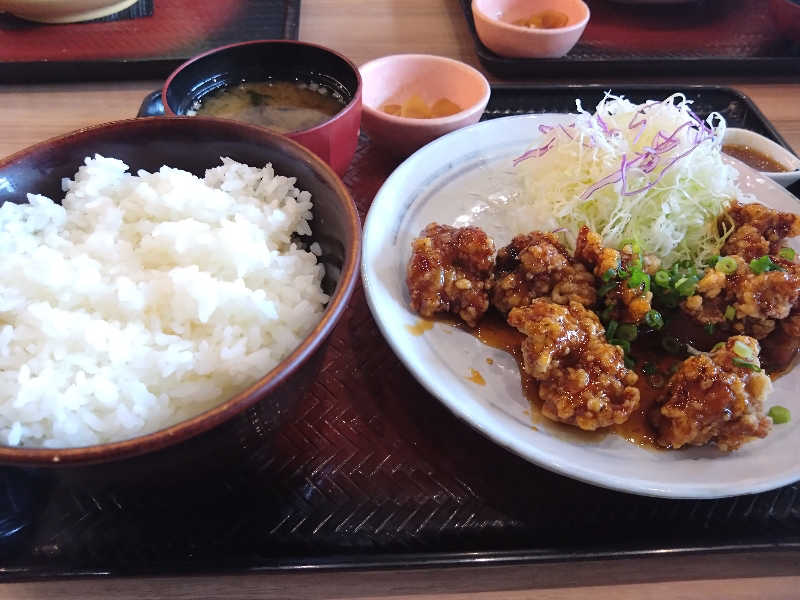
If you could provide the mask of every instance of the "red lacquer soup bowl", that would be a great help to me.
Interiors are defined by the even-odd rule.
[[[361,80],[358,70],[352,62],[337,52],[315,44],[284,40],[258,40],[229,45],[209,51],[191,59],[177,68],[167,79],[162,90],[162,98],[165,114],[182,116],[193,113],[208,95],[217,93],[220,89],[238,85],[244,82],[288,81],[303,84],[312,84],[341,99],[342,108],[322,123],[308,128],[288,131],[284,134],[312,151],[326,162],[340,175],[345,172],[351,161],[356,148],[361,116]]]

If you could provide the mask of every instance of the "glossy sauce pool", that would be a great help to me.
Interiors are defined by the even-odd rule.
[[[655,431],[647,419],[647,414],[664,388],[653,388],[648,377],[641,374],[637,366],[638,379],[637,386],[640,391],[640,403],[638,408],[624,424],[614,426],[602,431],[585,431],[573,426],[553,421],[543,416],[541,412],[542,402],[538,395],[538,386],[535,380],[524,371],[521,344],[525,336],[506,323],[502,316],[492,309],[480,322],[474,330],[462,325],[458,326],[473,335],[484,344],[507,352],[515,358],[521,375],[521,388],[530,405],[532,421],[536,425],[546,425],[548,429],[562,438],[568,438],[585,442],[597,441],[610,433],[616,434],[630,442],[643,447],[660,449],[655,442]],[[669,356],[665,357],[658,356],[634,344],[635,351],[642,356],[641,363],[659,360],[659,367],[666,372],[677,359]]]
[[[731,144],[726,144],[721,148],[724,153],[743,162],[752,168],[759,171],[775,173],[780,172],[786,172],[791,170],[779,162],[747,145]]]
[[[661,346],[662,336],[674,337],[700,350],[707,351],[717,342],[727,339],[728,333],[721,331],[708,333],[702,326],[681,317],[668,319],[663,330],[658,333],[641,334],[632,344],[631,353],[636,359],[634,370],[638,376],[636,387],[640,390],[640,402],[638,407],[630,416],[627,422],[597,431],[585,431],[573,426],[550,420],[542,414],[537,382],[525,372],[521,347],[525,336],[507,323],[497,311],[491,309],[474,329],[459,321],[447,317],[436,319],[440,323],[460,329],[474,336],[485,345],[504,351],[513,356],[518,366],[521,378],[521,389],[529,404],[532,427],[542,426],[560,438],[581,443],[597,442],[610,434],[615,434],[636,445],[650,450],[665,450],[656,443],[657,434],[648,417],[664,390],[672,368],[686,357],[668,354]],[[784,339],[777,335],[761,341],[762,354],[768,354],[773,345],[785,347]],[[421,335],[433,326],[434,321],[420,320],[417,324],[406,327],[413,335]],[[790,370],[790,364],[784,363],[779,370],[769,369],[769,362],[765,361],[765,368],[770,374],[773,380]],[[478,385],[486,385],[485,378],[473,367],[467,379]],[[790,356],[796,358],[800,342],[796,340]],[[649,365],[656,373],[648,374],[643,372],[645,365]],[[490,366],[495,362],[488,357],[485,363]]]

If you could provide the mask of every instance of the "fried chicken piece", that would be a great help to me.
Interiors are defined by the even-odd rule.
[[[738,255],[747,261],[769,254],[777,254],[785,238],[790,237],[800,236],[800,216],[790,213],[776,211],[758,203],[742,204],[738,202],[734,202],[722,218],[732,220],[736,227],[720,251],[722,255]]]
[[[800,265],[777,256],[770,257],[773,263],[779,266],[781,270],[767,271],[759,274],[753,273],[748,262],[739,256],[732,256],[737,264],[736,272],[726,275],[712,268],[708,270],[698,284],[694,295],[687,298],[681,305],[683,311],[701,324],[720,324],[731,327],[736,332],[751,335],[757,339],[763,339],[775,329],[777,321],[787,319],[792,311],[800,309]],[[735,310],[732,320],[724,316],[729,305]]]
[[[596,315],[578,302],[572,301],[566,307],[542,298],[537,298],[528,306],[512,309],[508,316],[508,322],[527,336],[522,345],[525,371],[539,382],[539,397],[543,400],[542,413],[552,420],[574,425],[585,430],[593,430],[615,424],[624,423],[638,406],[640,394],[635,386],[638,375],[624,366],[622,348],[606,343],[604,329]]]
[[[566,304],[573,300],[588,306],[595,302],[596,294],[594,278],[582,264],[576,262],[554,234],[542,232],[533,232],[514,237],[510,244],[498,251],[495,272],[495,282],[492,295],[492,303],[501,311],[506,313],[513,308],[528,305],[537,297],[546,297],[559,304]]]
[[[735,450],[753,437],[766,437],[772,423],[763,413],[763,403],[771,388],[771,379],[760,370],[759,356],[760,348],[756,339],[745,336],[733,336],[728,339],[723,346],[710,353],[693,356],[685,360],[668,382],[664,396],[651,416],[658,433],[657,443],[665,447],[680,448],[686,445],[702,446],[710,443],[725,451]]]
[[[621,251],[603,246],[602,237],[584,225],[580,231],[577,239],[575,257],[593,268],[594,275],[599,278],[609,271],[621,268],[627,269],[634,263],[635,255],[631,247],[627,246]],[[651,309],[653,293],[645,290],[643,286],[629,287],[627,280],[620,280],[615,287],[606,293],[604,299],[606,305],[615,306],[610,317],[620,322],[639,324]],[[645,256],[642,261],[644,269],[648,273],[657,271],[661,263],[655,256]]]
[[[432,317],[435,313],[448,312],[458,315],[473,328],[489,307],[489,291],[492,285],[494,261],[494,243],[480,228],[474,227],[457,228],[431,222],[412,243],[412,254],[407,267],[407,284],[411,299],[411,309],[425,317]]]

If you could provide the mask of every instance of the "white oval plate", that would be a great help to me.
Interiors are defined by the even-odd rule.
[[[438,322],[422,335],[414,335],[406,328],[420,320],[410,309],[405,276],[411,241],[430,221],[459,226],[473,224],[484,228],[500,249],[512,236],[496,213],[505,199],[521,190],[511,162],[539,138],[538,125],[568,119],[570,115],[527,115],[497,119],[459,130],[426,145],[397,168],[378,192],[367,216],[364,232],[362,275],[369,307],[385,338],[412,374],[456,415],[499,444],[531,462],[561,474],[612,489],[660,497],[683,498],[711,498],[757,492],[785,485],[800,479],[800,367],[777,380],[766,407],[779,404],[792,410],[792,423],[776,426],[766,439],[754,441],[727,455],[708,447],[676,451],[646,450],[612,434],[595,441],[564,435],[554,427],[537,421],[534,429],[530,409],[521,389],[517,362],[508,354],[483,344],[468,333]],[[779,186],[733,159],[740,172],[739,186],[765,204],[782,210],[799,211],[800,203]],[[485,378],[487,385],[477,385],[468,378],[473,368]]]

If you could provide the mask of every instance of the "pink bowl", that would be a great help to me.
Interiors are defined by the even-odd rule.
[[[581,0],[472,0],[472,9],[476,31],[483,44],[498,55],[513,57],[536,58],[556,58],[564,55],[578,42],[589,20],[590,14],[588,6]],[[567,15],[568,21],[566,27],[543,29],[512,25],[513,21],[529,17],[546,10],[558,11]]]
[[[398,157],[406,156],[431,141],[444,134],[479,121],[490,97],[490,86],[485,77],[477,70],[459,61],[439,56],[416,54],[386,56],[369,62],[360,68],[363,93],[362,127],[369,135],[373,142]],[[463,110],[451,116],[428,119],[422,119],[394,116],[381,111],[380,107],[387,103],[402,104],[411,94],[418,94],[429,106],[442,97],[457,103]]]

